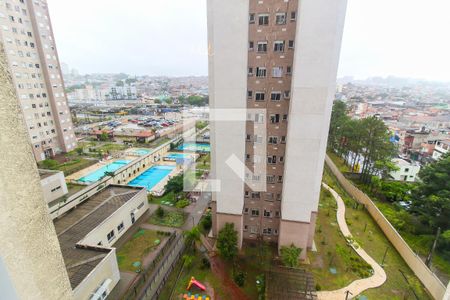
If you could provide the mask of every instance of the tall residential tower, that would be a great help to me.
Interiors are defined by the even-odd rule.
[[[0,39],[4,46],[17,95],[23,113],[36,161],[40,161],[53,156],[58,153],[72,151],[76,146],[76,138],[66,97],[65,90],[47,4],[45,0],[0,0]]]
[[[239,245],[245,239],[262,239],[277,242],[279,246],[294,244],[303,249],[311,248],[313,241],[325,152],[342,36],[346,9],[346,0],[208,0],[209,77],[210,91],[212,160],[212,177],[220,183],[220,191],[213,192],[213,231],[215,235],[226,223],[233,222],[239,234]],[[231,110],[236,115],[243,109],[244,121],[216,121],[225,110]],[[231,167],[232,157],[238,157],[247,168]],[[265,137],[254,133],[257,126],[265,126]],[[265,172],[254,166],[259,162],[264,162]],[[265,180],[264,187],[256,189],[252,188],[257,183]],[[262,158],[258,149],[263,147],[266,153]],[[263,115],[253,109],[263,110]],[[302,257],[306,257],[306,251],[302,251]]]

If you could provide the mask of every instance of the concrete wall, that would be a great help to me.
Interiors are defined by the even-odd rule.
[[[145,189],[142,189],[136,196],[121,207],[105,220],[98,226],[84,237],[79,243],[81,245],[96,245],[100,242],[103,247],[112,247],[117,240],[134,224],[131,221],[131,213],[134,213],[136,222],[149,208],[147,197],[147,193]],[[114,239],[109,242],[107,238],[107,235],[110,231],[114,230]],[[123,221],[124,227],[119,233],[118,227]]]
[[[214,109],[246,109],[247,103],[247,70],[248,48],[248,22],[249,0],[207,0],[208,24],[209,77],[210,104],[211,114],[210,126],[211,140],[211,180],[220,179],[220,191],[212,193],[212,199],[217,202],[217,212],[222,214],[235,215],[242,215],[244,201],[243,197],[244,183],[241,179],[245,176],[243,168],[240,179],[225,162],[233,155],[244,162],[245,154],[245,139],[246,125],[245,121],[215,121]],[[242,232],[242,217],[236,217],[235,226],[238,232]],[[215,228],[219,231],[222,223],[218,217],[219,224]]]
[[[6,297],[7,292],[16,294],[19,299],[72,299],[72,291],[53,223],[48,214],[47,206],[44,200],[38,172],[28,134],[25,121],[16,96],[2,44],[0,43],[0,154],[0,234],[1,238],[0,249],[1,264],[0,269],[1,286],[5,283],[8,287],[4,294],[2,288],[0,298]]]
[[[57,171],[39,170],[39,172],[49,172],[53,174],[40,180],[41,184],[44,195],[44,200],[48,203],[57,199],[67,194],[68,190],[65,180],[64,173],[60,171],[58,173]]]
[[[112,249],[109,253],[97,266],[87,277],[74,289],[74,299],[78,299],[83,300],[91,299],[91,297],[96,291],[106,280],[110,279],[111,281],[109,284],[107,289],[108,293],[116,286],[120,279],[120,275],[117,261],[115,249]]]
[[[446,289],[443,283],[439,279],[424,263],[413,251],[400,235],[366,194],[354,186],[351,182],[346,179],[328,156],[326,156],[326,163],[338,181],[348,194],[364,205],[372,217],[384,233],[388,239],[396,249],[407,264],[435,299],[443,299]]]

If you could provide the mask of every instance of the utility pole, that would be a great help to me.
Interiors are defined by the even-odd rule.
[[[438,227],[435,239],[433,243],[429,253],[426,259],[425,263],[428,268],[430,268],[432,259],[432,257],[434,253],[437,243],[438,240],[440,235],[441,229],[442,228]]]
[[[350,295],[354,295],[348,290],[344,293],[346,293],[346,297],[345,300],[348,300]]]

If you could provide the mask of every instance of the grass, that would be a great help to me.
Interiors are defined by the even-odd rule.
[[[63,171],[65,176],[67,176],[88,167],[98,162],[96,161],[98,160],[91,160],[83,158],[75,158],[73,159],[63,163],[58,163],[57,161],[53,160],[46,160],[38,163],[39,168],[55,170]]]
[[[337,222],[336,214],[337,206],[335,199],[329,191],[322,188],[320,197],[319,210],[316,226],[316,233],[315,237],[317,252],[309,252],[308,254],[311,264],[307,267],[313,274],[317,286],[324,290],[335,290],[343,287],[358,279],[369,277],[372,269],[365,261],[360,258],[352,248],[348,245],[346,240],[340,231]],[[335,268],[338,274],[332,274],[329,267]]]
[[[186,288],[192,276],[197,280],[203,284],[207,284],[211,285],[215,292],[216,296],[218,296],[222,299],[227,299],[226,294],[220,281],[211,271],[210,268],[204,267],[202,263],[202,260],[205,256],[198,251],[193,254],[192,250],[186,253],[189,255],[193,255],[194,259],[192,265],[189,269],[185,268],[182,273],[178,281],[177,280],[178,274],[182,267],[183,263],[182,259],[179,260],[168,278],[166,283],[158,299],[177,300],[181,298],[179,296],[187,292]],[[191,289],[191,292],[199,293],[201,295],[207,295],[198,290]],[[174,291],[172,297],[170,298],[172,287]]]
[[[124,150],[128,147],[122,144],[108,143],[107,144],[103,144],[97,147],[96,148],[97,152],[101,151],[104,152],[116,152]]]
[[[346,217],[348,221],[349,229],[360,245],[376,262],[381,263],[386,249],[388,249],[384,265],[384,269],[387,275],[387,280],[382,286],[374,289],[367,290],[363,294],[370,299],[414,299],[411,290],[414,290],[420,299],[431,299],[424,287],[406,264],[402,258],[386,237],[367,211],[360,207],[357,209],[354,208],[355,202],[342,188],[326,168],[324,173],[323,180],[341,196],[346,204]],[[411,284],[407,283],[399,270],[403,272]]]
[[[142,263],[142,260],[151,252],[156,249],[165,237],[162,235],[158,235],[156,231],[140,229],[128,242],[121,247],[117,253],[118,264],[121,271],[128,271],[135,272],[137,268],[133,266],[133,263],[138,261]]]
[[[345,164],[343,159],[333,152],[332,151],[328,151],[327,154],[332,160],[336,165],[341,172],[343,173],[350,172],[350,167],[349,167]]]
[[[161,219],[160,217],[156,215],[156,212],[150,217],[149,222],[151,224],[164,226],[173,227],[180,227],[185,223],[187,216],[187,214],[180,210],[168,211],[170,210],[164,210],[164,215]]]
[[[151,147],[154,147],[155,148],[164,144],[170,141],[172,139],[165,137],[161,138],[159,138],[149,143],[150,148]]]
[[[205,154],[207,155],[201,155],[197,161],[197,168],[199,169],[206,170],[210,170],[210,154]]]
[[[168,193],[167,193],[160,197],[157,197],[150,194],[148,194],[148,199],[151,204],[163,205],[167,206],[172,207],[176,206],[176,203],[183,200],[187,200],[184,193],[179,193],[175,195],[173,191],[172,191]]]

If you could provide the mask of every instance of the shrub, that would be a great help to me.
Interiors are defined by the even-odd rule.
[[[243,287],[245,283],[246,275],[239,267],[238,267],[233,270],[233,279],[236,284],[240,287]]]
[[[297,247],[293,244],[290,245],[292,246],[282,246],[280,251],[281,253],[281,258],[282,262],[285,266],[292,267],[297,267],[298,263],[299,257],[302,251],[302,249]]]
[[[53,169],[57,167],[58,166],[58,162],[56,160],[48,159],[47,159],[42,161],[42,166],[47,169]]]
[[[210,262],[208,258],[204,257],[202,260],[202,269],[209,269],[210,267]]]
[[[219,231],[217,241],[217,248],[221,256],[226,259],[230,260],[234,258],[238,253],[237,242],[238,241],[237,232],[234,228],[234,223],[226,223],[223,228]]]
[[[190,201],[186,199],[181,199],[183,200],[179,200],[176,204],[175,206],[178,208],[182,208],[187,207],[190,203]]]
[[[201,223],[202,226],[205,231],[209,231],[211,229],[212,225],[212,218],[210,214],[209,214],[207,215],[203,218],[203,219]]]
[[[163,218],[165,214],[165,213],[164,209],[160,206],[159,206],[156,211],[156,216],[160,218]]]

